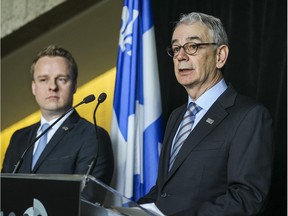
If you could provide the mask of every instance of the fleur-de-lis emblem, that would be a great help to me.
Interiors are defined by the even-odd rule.
[[[126,43],[127,44],[132,44],[132,40],[133,24],[137,18],[139,14],[139,11],[135,10],[133,10],[133,15],[132,20],[129,20],[130,16],[128,7],[124,6],[123,8],[122,15],[122,25],[120,31],[119,45],[121,49],[122,52],[126,51],[128,55],[132,56],[131,55],[131,48],[130,50],[126,50],[127,49]]]

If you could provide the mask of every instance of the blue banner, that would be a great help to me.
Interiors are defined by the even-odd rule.
[[[125,0],[122,15],[116,72],[116,78],[113,107],[113,112],[111,130],[111,136],[116,164],[114,178],[114,187],[121,193],[127,197],[136,200],[147,193],[156,182],[160,149],[162,145],[163,132],[162,123],[162,112],[157,59],[154,30],[150,0]]]

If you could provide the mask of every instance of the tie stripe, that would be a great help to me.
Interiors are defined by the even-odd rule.
[[[186,139],[190,133],[194,123],[196,115],[201,109],[201,107],[197,106],[195,103],[191,102],[188,107],[186,112],[182,120],[180,128],[178,133],[175,139],[174,145],[173,145],[170,157],[169,166],[169,172],[172,167],[172,165],[173,165],[177,155]]]

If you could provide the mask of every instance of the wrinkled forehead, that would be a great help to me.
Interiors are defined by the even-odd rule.
[[[198,23],[188,24],[181,24],[175,28],[175,29],[172,36],[171,43],[171,44],[176,43],[182,43],[194,41],[195,42],[208,42],[212,41],[212,34],[210,29],[205,25],[201,23],[197,22]]]

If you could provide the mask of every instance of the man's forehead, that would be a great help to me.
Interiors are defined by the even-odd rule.
[[[191,24],[182,24],[176,27],[174,32],[173,33],[171,43],[179,42],[180,40],[183,41],[189,42],[190,41],[196,40],[203,41],[208,39],[210,34],[209,35],[209,31],[208,27],[203,24],[199,23],[195,23]]]

